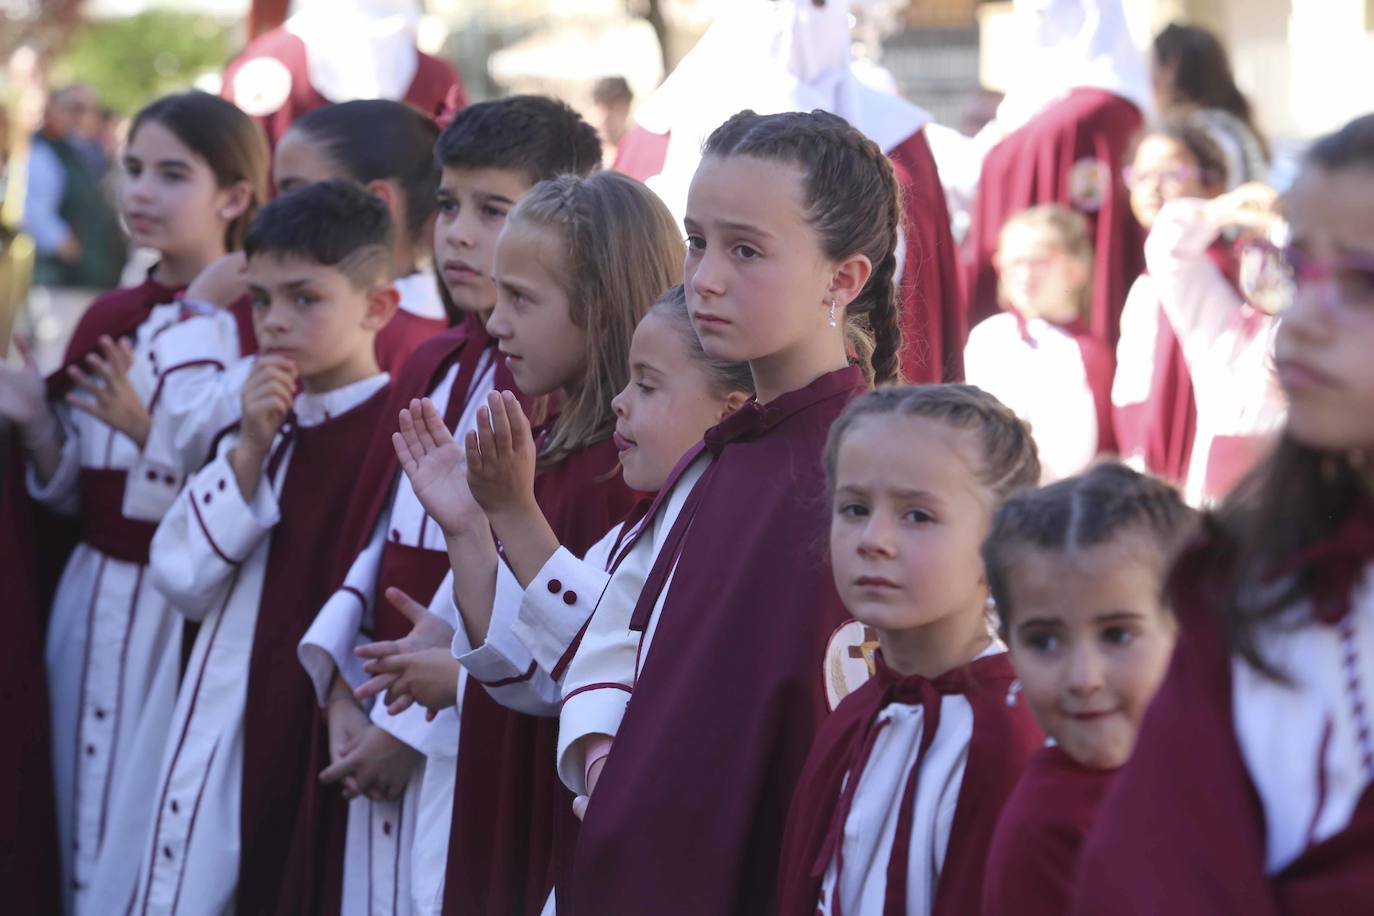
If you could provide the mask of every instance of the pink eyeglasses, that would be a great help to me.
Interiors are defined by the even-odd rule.
[[[1298,247],[1288,246],[1280,251],[1280,261],[1294,290],[1306,286],[1319,283],[1326,284],[1332,297],[1337,303],[1364,308],[1374,308],[1374,256],[1345,255],[1330,259],[1317,259]]]

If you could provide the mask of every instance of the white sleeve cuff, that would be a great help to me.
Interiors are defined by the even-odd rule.
[[[586,795],[585,776],[585,763],[581,739],[594,734],[616,736],[632,694],[625,685],[607,684],[592,685],[565,699],[560,713],[558,759],[557,765],[560,778],[570,790],[579,795]]]
[[[592,563],[578,559],[561,546],[522,594],[510,629],[512,637],[521,643],[540,668],[552,675],[566,656],[585,626],[609,580],[609,575]]]
[[[204,535],[215,551],[225,562],[236,565],[244,561],[260,539],[276,525],[280,518],[277,503],[266,475],[262,475],[251,503],[244,500],[226,454],[216,459],[192,479],[186,494]]]
[[[355,656],[354,649],[361,644],[360,627],[365,611],[360,594],[352,589],[340,589],[333,594],[321,609],[299,644],[297,651],[298,657],[314,685],[318,702],[322,707],[327,699],[335,674],[341,675],[349,687],[355,689],[370,678],[363,668],[363,660]]]
[[[81,465],[79,435],[70,421],[59,408],[55,413],[64,435],[59,464],[46,482],[39,482],[32,461],[27,462],[26,473],[26,483],[29,494],[35,500],[59,511],[78,512],[80,508],[77,492]]]

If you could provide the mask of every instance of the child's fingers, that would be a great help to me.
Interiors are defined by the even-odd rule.
[[[464,436],[464,446],[468,480],[471,481],[475,475],[480,475],[483,470],[483,465],[481,452],[478,439],[478,432],[470,431]]]
[[[402,694],[387,706],[388,714],[392,716],[398,715],[413,706],[415,702],[413,695],[407,694]]]
[[[333,784],[353,774],[358,765],[358,759],[350,754],[346,754],[338,760],[332,763],[319,773],[319,780],[325,784]]]
[[[423,403],[417,399],[411,402],[410,409],[413,428],[420,444],[427,453],[437,450],[438,444],[431,432],[428,424],[424,415]]]
[[[488,403],[492,418],[492,436],[496,451],[496,455],[499,460],[507,458],[510,454],[512,449],[511,424],[507,415],[505,402],[500,393],[493,391],[488,394]]]
[[[94,378],[84,372],[74,364],[68,368],[67,374],[75,386],[100,399],[105,393],[105,387]]]
[[[383,658],[398,654],[404,651],[403,647],[395,640],[386,640],[365,644],[354,648],[355,655],[362,658],[375,659]]]
[[[33,344],[31,340],[28,336],[16,333],[13,337],[13,344],[20,355],[24,366],[27,368],[36,370],[36,363],[33,348]]]
[[[431,722],[435,720],[440,710],[434,708],[426,707],[425,717],[427,722]]]
[[[377,674],[361,685],[353,691],[354,698],[358,700],[364,700],[382,693],[390,688],[399,677],[395,674]]]
[[[418,624],[427,617],[428,609],[397,587],[389,587],[384,594],[390,604],[413,624]]]
[[[393,432],[391,438],[392,444],[399,463],[405,473],[409,476],[413,476],[418,470],[418,465],[405,441],[404,437],[398,432]]]
[[[586,812],[589,801],[589,797],[585,795],[579,795],[572,801],[572,811],[579,821],[583,820]]]
[[[403,409],[398,416],[398,430],[403,442],[416,465],[422,461],[426,453],[417,435],[414,420],[414,415],[410,409]]]
[[[532,429],[527,418],[514,393],[509,391],[503,391],[501,394],[506,407],[506,412],[509,419],[513,444],[520,444],[528,439],[532,439]]]
[[[442,447],[454,441],[453,437],[445,424],[443,419],[430,399],[424,398],[421,403],[423,425],[438,447]]]

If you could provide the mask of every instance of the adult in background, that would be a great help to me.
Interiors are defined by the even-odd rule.
[[[1221,148],[1227,161],[1228,189],[1253,181],[1267,181],[1269,172],[1270,148],[1254,117],[1250,103],[1236,84],[1227,53],[1215,34],[1202,27],[1172,22],[1154,38],[1151,53],[1151,75],[1155,104],[1162,113],[1189,114],[1201,121]]]
[[[460,75],[449,63],[418,50],[415,42],[421,7],[415,0],[298,0],[297,11],[285,23],[256,37],[225,71],[222,94],[260,122],[272,146],[301,115],[332,102],[379,98],[402,101],[430,115],[463,107],[467,99]]]
[[[998,311],[998,281],[993,259],[1002,225],[1014,214],[1035,205],[1057,203],[1078,210],[1090,221],[1095,257],[1090,322],[1092,334],[1113,349],[1117,342],[1119,317],[1130,285],[1143,268],[1143,234],[1132,213],[1121,174],[1128,146],[1150,108],[1151,96],[1144,58],[1131,41],[1120,0],[1015,0],[1014,9],[1032,43],[992,125],[985,129],[1003,134],[984,159],[970,231],[965,247],[969,324],[975,324]]]
[[[74,319],[82,306],[99,292],[117,285],[126,255],[124,239],[117,220],[76,142],[77,127],[98,102],[89,87],[71,85],[58,90],[50,96],[39,131],[34,135],[28,162],[22,228],[33,240],[36,251],[33,285],[44,289],[61,316]]]
[[[630,114],[633,101],[633,92],[624,76],[608,76],[598,80],[593,88],[593,102],[597,115],[595,124],[602,143],[613,153],[631,128]]]
[[[894,95],[867,87],[854,76],[849,25],[851,0],[742,0],[727,7],[689,54],[636,113],[637,124],[623,140],[614,167],[647,183],[682,218],[688,186],[699,162],[702,143],[711,131],[737,112],[749,108],[760,114],[821,109],[841,116],[873,140],[891,160],[901,186],[905,216],[899,243],[897,283],[900,294],[904,340],[901,356],[903,377],[913,383],[962,380],[962,351],[966,336],[956,254],[943,187],[923,129],[931,120],[925,111]]]

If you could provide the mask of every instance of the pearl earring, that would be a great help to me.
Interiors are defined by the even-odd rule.
[[[837,305],[836,300],[832,297],[830,304],[828,325],[832,328],[837,327]]]

